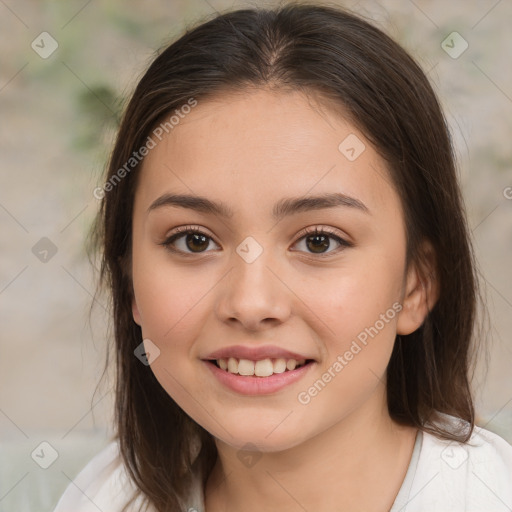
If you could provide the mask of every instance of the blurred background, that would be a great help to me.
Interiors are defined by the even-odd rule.
[[[95,295],[95,271],[85,254],[86,236],[99,204],[92,192],[100,183],[123,103],[159,48],[177,37],[187,28],[217,12],[254,5],[274,6],[278,3],[214,0],[152,0],[144,2],[109,0],[0,0],[0,289],[0,512],[50,512],[68,484],[95,453],[107,444],[112,431],[112,397],[109,378],[96,388],[103,370],[108,334],[107,299]],[[461,180],[490,316],[488,367],[483,356],[475,380],[479,424],[512,442],[512,183],[512,37],[510,33],[512,2],[491,0],[475,2],[434,0],[375,1],[333,1],[364,15],[402,44],[426,71],[443,104],[451,128],[459,160]]]

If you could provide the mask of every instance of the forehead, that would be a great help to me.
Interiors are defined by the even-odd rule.
[[[234,212],[243,215],[267,210],[270,217],[272,207],[281,197],[305,196],[339,192],[356,198],[377,212],[383,208],[401,208],[384,162],[356,127],[338,114],[299,92],[256,90],[243,93],[220,95],[197,104],[188,114],[180,116],[179,122],[164,132],[161,141],[152,136],[156,143],[144,160],[138,182],[136,203],[147,209],[156,198],[167,192],[206,196],[229,205]]]

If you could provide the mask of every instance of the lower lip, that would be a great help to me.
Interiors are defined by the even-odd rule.
[[[246,395],[262,395],[274,393],[296,382],[300,379],[316,364],[312,361],[297,369],[284,372],[280,374],[274,374],[268,377],[242,376],[228,372],[217,367],[213,362],[207,361],[203,361],[217,379],[223,384],[235,392]]]

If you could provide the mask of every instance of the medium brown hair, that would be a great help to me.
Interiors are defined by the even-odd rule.
[[[273,9],[253,8],[228,12],[196,25],[158,54],[138,84],[124,112],[106,177],[107,183],[145,142],[153,129],[166,116],[193,98],[200,102],[213,95],[226,95],[252,88],[290,89],[316,95],[333,109],[341,108],[346,118],[357,126],[388,164],[390,178],[401,199],[406,224],[407,264],[416,263],[439,282],[440,295],[421,327],[408,336],[397,336],[387,371],[387,398],[390,417],[401,424],[413,426],[442,438],[467,442],[474,427],[474,407],[470,386],[478,284],[474,258],[456,172],[455,159],[445,118],[427,77],[408,53],[377,27],[358,16],[336,7],[289,3]],[[131,246],[133,205],[140,163],[106,191],[92,233],[93,246],[101,249],[100,283],[111,293],[116,365],[116,426],[122,459],[141,496],[159,511],[180,511],[190,487],[192,472],[201,471],[204,485],[218,455],[213,438],[175,403],[156,379],[152,371],[134,356],[134,349],[142,342],[142,331],[132,318]],[[421,243],[426,239],[434,246],[436,266],[428,270]],[[452,429],[438,413],[447,413],[466,421],[466,428]]]

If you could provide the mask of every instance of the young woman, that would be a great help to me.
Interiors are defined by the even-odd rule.
[[[140,81],[124,114],[104,186],[94,191],[102,202],[94,234],[103,256],[101,278],[112,294],[116,369],[116,438],[88,464],[63,495],[55,512],[144,510],[159,511],[362,511],[369,512],[504,511],[512,508],[512,447],[497,435],[476,426],[469,377],[475,352],[476,272],[448,130],[438,102],[423,72],[407,53],[380,30],[356,16],[334,7],[289,4],[270,10],[254,8],[229,12],[196,26],[159,54]]]

